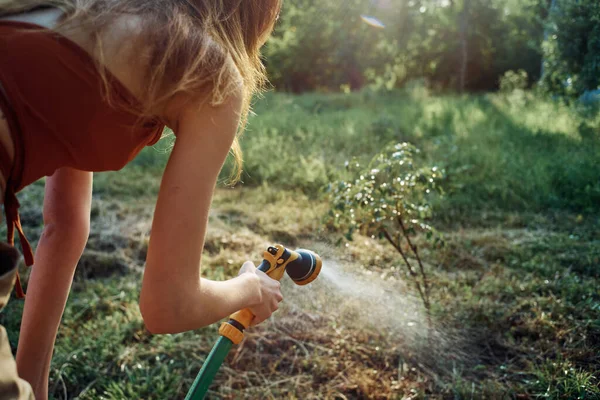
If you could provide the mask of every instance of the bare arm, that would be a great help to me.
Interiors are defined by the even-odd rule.
[[[71,285],[75,269],[86,244],[89,233],[92,184],[92,173],[64,168],[55,172],[46,182],[43,213],[44,219],[44,229],[38,244],[31,275],[29,279],[18,347],[17,360],[19,375],[30,383],[37,399],[47,399],[48,375],[55,339]]]
[[[281,300],[278,282],[268,283],[260,271],[243,273],[236,278],[221,283],[201,278],[201,256],[204,242],[210,204],[218,175],[226,157],[238,127],[241,102],[239,96],[232,96],[223,105],[216,107],[208,105],[190,107],[183,111],[178,120],[175,145],[163,176],[154,217],[140,300],[140,308],[147,328],[155,333],[171,333],[196,329],[210,324],[242,308],[262,304],[268,296],[272,304],[269,314],[277,307],[277,302]],[[265,291],[265,284],[272,286]]]

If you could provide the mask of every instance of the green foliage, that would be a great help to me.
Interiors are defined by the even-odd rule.
[[[546,89],[553,93],[569,97],[579,96],[586,91],[599,89],[600,85],[600,4],[595,0],[555,0],[555,4],[550,15],[547,40],[544,46],[544,63],[545,71],[542,83]]]
[[[413,79],[426,78],[433,86],[441,88],[456,88],[462,53],[461,19],[465,1],[458,0],[452,1],[427,0],[394,2],[386,0],[348,0],[329,2],[310,0],[292,0],[284,2],[281,18],[274,35],[267,45],[265,53],[271,80],[277,89],[298,92],[312,90],[343,91],[369,85],[376,88],[389,89],[400,86]],[[539,76],[541,61],[541,42],[543,38],[543,27],[540,15],[544,8],[539,0],[512,1],[496,0],[470,0],[465,20],[468,57],[466,87],[472,90],[495,89],[502,74],[508,70],[524,69],[534,80]],[[369,24],[363,16],[374,16],[383,26]]]
[[[314,89],[329,88],[339,90],[341,85],[349,85],[353,88],[363,87],[364,81],[363,72],[379,63],[382,59],[377,55],[382,52],[372,44],[380,42],[381,34],[360,21],[360,15],[368,10],[368,3],[363,0],[344,0],[343,5],[338,2],[327,2],[311,0],[286,1],[276,33],[267,46],[265,53],[271,80],[278,88],[297,92]]]

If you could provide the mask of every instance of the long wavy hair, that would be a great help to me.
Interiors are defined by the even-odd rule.
[[[186,98],[202,96],[214,105],[220,104],[242,81],[244,97],[239,135],[246,123],[253,95],[263,89],[267,81],[265,70],[260,54],[260,49],[270,35],[281,8],[281,0],[0,0],[0,15],[18,13],[45,6],[53,6],[63,10],[64,16],[57,28],[71,25],[84,26],[94,40],[96,49],[95,57],[102,77],[108,87],[106,72],[103,67],[102,34],[119,17],[126,15],[135,16],[141,23],[140,34],[136,35],[134,45],[147,50],[148,57],[140,100],[146,115],[155,115],[165,109],[170,101],[178,96]],[[240,178],[242,159],[237,136],[231,150],[237,167],[232,177],[234,181]]]

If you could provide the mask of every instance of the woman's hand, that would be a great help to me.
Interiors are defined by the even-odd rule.
[[[242,266],[238,275],[247,274],[253,276],[258,285],[257,284],[260,295],[258,297],[259,301],[255,304],[251,305],[249,308],[255,317],[250,325],[253,326],[259,324],[270,317],[278,308],[280,303],[283,299],[280,288],[280,282],[271,278],[263,272],[257,269],[251,261],[247,261]]]

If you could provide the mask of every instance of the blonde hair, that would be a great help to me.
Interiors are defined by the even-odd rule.
[[[232,176],[233,182],[240,178],[242,159],[238,139],[247,121],[253,95],[263,89],[267,81],[265,70],[260,54],[260,49],[270,35],[280,10],[282,0],[0,0],[0,15],[22,12],[43,6],[54,6],[63,10],[66,16],[61,22],[62,27],[72,23],[85,26],[96,42],[96,47],[101,49],[101,34],[118,16],[129,15],[140,17],[142,27],[135,43],[148,49],[150,54],[149,65],[145,72],[143,91],[140,96],[145,114],[150,115],[166,108],[169,101],[180,95],[187,97],[210,93],[208,98],[213,105],[219,105],[235,89],[239,89],[241,77],[243,90],[243,105],[240,128],[231,149],[236,167]],[[96,56],[100,72],[106,84],[106,75],[102,67],[102,53]]]

